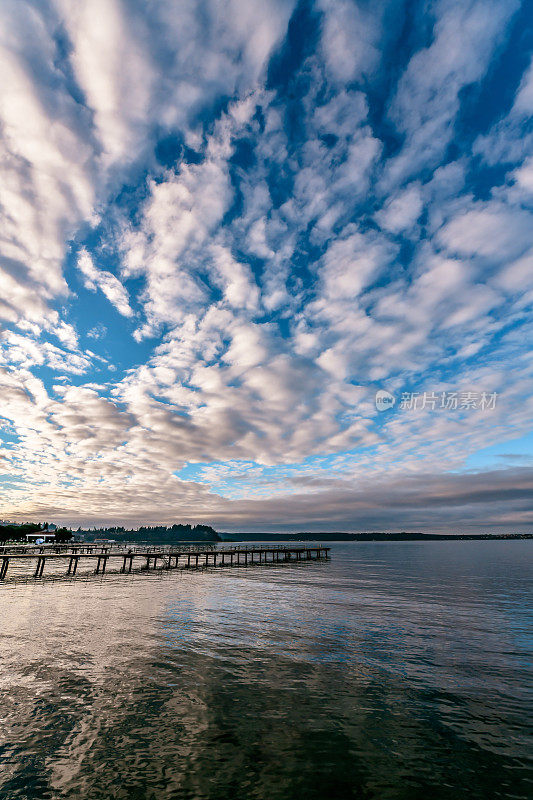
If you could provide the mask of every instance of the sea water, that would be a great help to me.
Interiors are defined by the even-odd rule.
[[[154,799],[256,800],[328,799],[527,798],[533,795],[530,727],[532,719],[531,601],[533,541],[456,541],[332,544],[331,561],[225,568],[7,584],[0,588],[0,800],[147,798]]]

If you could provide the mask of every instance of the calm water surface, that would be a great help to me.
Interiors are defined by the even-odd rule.
[[[331,562],[226,569],[6,586],[0,588],[0,800],[67,798],[81,800],[193,798],[215,800],[362,798],[420,800],[430,798],[528,798],[533,795],[531,749],[528,727],[533,717],[531,701],[531,569],[533,542],[354,543],[333,545]]]

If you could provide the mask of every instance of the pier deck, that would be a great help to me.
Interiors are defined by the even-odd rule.
[[[170,548],[166,547],[133,547],[128,549],[97,546],[93,548],[86,545],[84,547],[50,551],[43,547],[33,548],[15,548],[0,550],[0,582],[5,581],[10,564],[29,567],[31,571],[26,575],[42,579],[47,563],[52,562],[56,565],[64,563],[66,576],[76,576],[80,561],[94,564],[93,574],[105,575],[109,565],[114,565],[114,573],[131,573],[135,571],[186,569],[196,569],[210,567],[246,566],[256,564],[276,564],[324,559],[329,558],[330,547],[318,546],[303,546],[299,547],[277,546],[219,548],[213,547]]]

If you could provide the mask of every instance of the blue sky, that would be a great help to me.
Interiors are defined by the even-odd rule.
[[[530,5],[513,0],[410,2],[239,0],[146,4],[136,0],[90,0],[86,2],[7,0],[2,6],[0,126],[2,144],[0,278],[0,518],[49,519],[73,525],[205,522],[227,530],[529,530],[533,519],[532,409],[533,181],[533,40]],[[376,391],[389,391],[397,402],[385,412],[375,407]]]

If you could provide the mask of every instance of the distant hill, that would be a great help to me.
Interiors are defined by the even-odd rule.
[[[218,534],[212,527],[204,525],[175,524],[171,526],[142,526],[138,529],[126,529],[122,527],[114,527],[86,530],[80,529],[75,533],[86,541],[92,541],[96,539],[112,539],[118,542],[134,542],[154,544],[174,544],[178,542],[217,542],[221,540]]]

